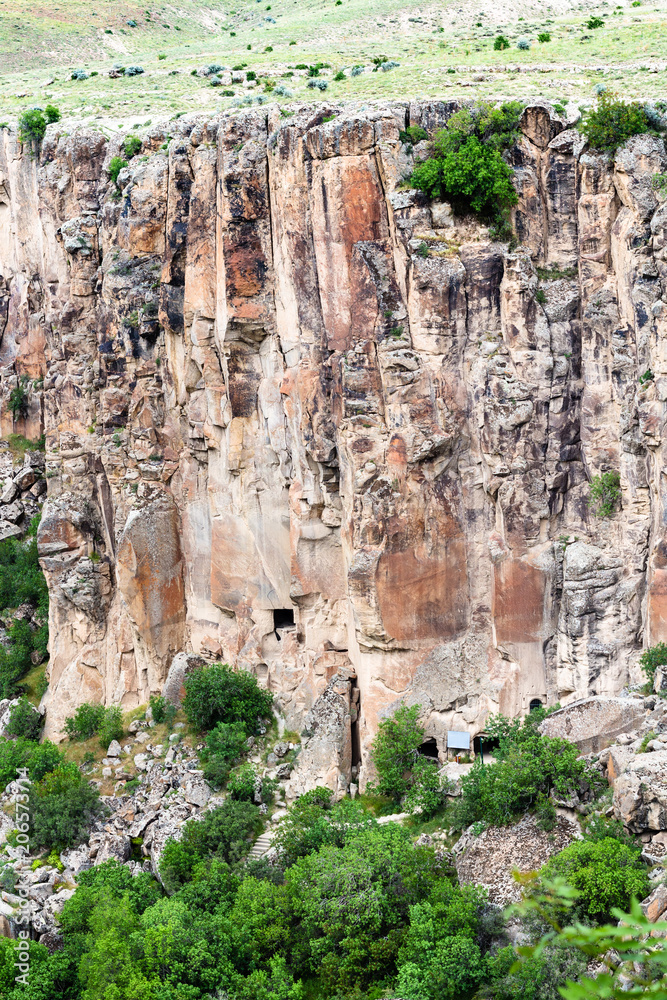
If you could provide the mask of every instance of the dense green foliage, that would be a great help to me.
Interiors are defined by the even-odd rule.
[[[79,843],[87,837],[92,823],[103,811],[97,788],[88,782],[74,763],[67,762],[59,765],[30,787],[31,847],[39,849],[56,847],[62,849]]]
[[[198,729],[209,730],[219,723],[242,725],[249,735],[257,732],[261,719],[270,716],[273,700],[271,693],[261,689],[255,677],[243,670],[235,671],[226,665],[216,664],[198,669],[186,677],[183,707],[190,723]]]
[[[617,471],[612,470],[592,477],[590,485],[588,505],[598,517],[611,517],[621,500],[620,476]]]
[[[577,916],[587,921],[605,921],[611,919],[613,908],[627,909],[633,896],[642,900],[650,890],[646,867],[640,857],[641,851],[640,847],[630,847],[611,836],[595,841],[584,840],[572,843],[552,858],[542,871],[542,878],[549,881],[557,877],[563,877],[579,894],[575,909]]]
[[[106,750],[113,740],[120,740],[123,736],[123,730],[122,709],[118,706],[112,706],[104,710],[98,732],[100,745]]]
[[[452,115],[445,129],[436,135],[433,145],[433,156],[420,163],[414,170],[411,180],[413,186],[423,191],[431,198],[450,200],[457,211],[463,212],[471,210],[488,220],[500,221],[517,201],[512,168],[503,155],[516,142],[522,105],[516,102],[505,102],[498,108],[483,103],[475,108],[465,108]]]
[[[70,740],[77,740],[81,741],[89,739],[98,733],[104,716],[104,706],[100,704],[83,703],[77,707],[74,716],[66,718],[64,729]]]
[[[371,748],[371,759],[378,776],[377,784],[369,786],[369,790],[391,797],[397,804],[403,802],[411,811],[418,807],[428,816],[443,805],[447,784],[439,778],[437,761],[423,756],[418,752],[424,740],[424,729],[417,721],[421,706],[417,705],[411,707],[401,706],[393,716],[381,722]]]
[[[643,652],[640,658],[640,665],[648,680],[652,689],[654,683],[657,667],[667,665],[667,643],[659,642],[654,646],[649,648]]]
[[[27,768],[31,781],[38,781],[65,761],[61,750],[54,744],[47,740],[41,743],[37,743],[21,737],[13,739],[0,739],[0,790],[4,789],[9,782],[15,780],[18,768]]]
[[[47,125],[59,121],[62,117],[60,111],[53,104],[48,104],[44,110],[36,108],[27,110],[21,113],[18,122],[19,127],[18,136],[20,142],[29,143],[38,147],[44,137]]]
[[[43,658],[47,654],[48,632],[48,592],[45,580],[38,561],[36,534],[39,521],[38,516],[32,521],[25,540],[7,539],[0,541],[0,611],[6,619],[12,616],[7,613],[25,603],[32,605],[41,624],[34,631],[26,618],[14,619],[7,630],[10,642],[9,649],[0,644],[0,698],[13,697],[21,691],[20,681],[32,666],[31,655],[36,652]]]
[[[584,116],[579,128],[587,138],[591,147],[602,152],[615,153],[616,149],[632,136],[652,132],[644,106],[637,102],[627,104],[611,91],[603,91],[598,97],[597,108],[591,110]]]
[[[27,416],[29,408],[29,380],[26,375],[22,375],[18,380],[16,386],[11,390],[8,401],[8,407],[12,414],[14,421]]]
[[[173,891],[189,881],[196,866],[201,862],[216,858],[229,864],[236,863],[248,854],[262,827],[262,820],[258,807],[250,802],[227,800],[224,804],[205,814],[203,819],[189,821],[184,825],[181,840],[168,840],[161,859],[160,871],[164,885],[169,891]]]
[[[535,712],[522,721],[517,719],[511,721],[500,716],[492,717],[487,723],[486,730],[490,737],[499,741],[499,747],[494,751],[496,762],[484,765],[478,757],[469,773],[461,779],[462,796],[457,808],[457,822],[461,827],[481,820],[494,825],[506,825],[520,814],[533,809],[541,810],[547,827],[549,818],[548,798],[552,790],[556,795],[565,796],[576,790],[592,796],[601,789],[603,782],[599,774],[581,759],[577,747],[567,740],[539,735],[536,727],[543,717],[543,713]]]
[[[110,178],[116,187],[118,187],[118,176],[123,168],[128,165],[128,161],[119,156],[115,156],[110,159],[108,170]]]
[[[374,821],[357,801],[343,800],[332,805],[332,794],[329,789],[318,787],[301,796],[294,805],[280,827],[274,842],[282,864],[286,867],[293,865],[297,860],[325,846],[343,846],[352,829],[376,825]]]
[[[123,148],[125,155],[129,159],[136,155],[141,150],[142,142],[138,135],[131,134],[126,137],[123,144]]]
[[[39,739],[44,721],[43,717],[36,713],[33,707],[26,697],[22,696],[11,710],[8,723],[5,728],[5,735],[11,737],[23,737],[28,740],[35,741]]]

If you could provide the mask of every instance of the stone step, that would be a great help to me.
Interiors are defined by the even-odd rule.
[[[259,858],[265,855],[270,849],[272,845],[272,833],[264,833],[256,841],[250,853],[250,858]]]

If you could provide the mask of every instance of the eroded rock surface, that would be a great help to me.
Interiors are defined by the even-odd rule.
[[[189,115],[151,132],[114,187],[107,169],[121,142],[94,131],[50,125],[38,161],[21,152],[8,129],[0,136],[0,377],[4,402],[22,372],[38,381],[21,432],[34,437],[45,427],[47,498],[39,546],[51,593],[51,652],[46,734],[57,735],[67,714],[83,699],[134,707],[162,688],[174,656],[183,652],[248,668],[272,689],[289,728],[300,731],[335,677],[347,677],[340,756],[364,785],[367,750],[380,718],[403,700],[422,703],[428,732],[443,750],[446,729],[480,730],[489,711],[518,714],[534,700],[565,703],[592,694],[614,695],[635,678],[641,644],[667,638],[667,562],[664,430],[667,372],[665,304],[667,210],[650,182],[667,164],[661,139],[637,136],[612,161],[585,150],[580,136],[542,104],[528,110],[513,157],[519,194],[516,250],[490,240],[487,229],[401,185],[415,161],[398,136],[407,123],[437,130],[457,108],[454,102],[373,105],[265,107],[205,120]],[[610,519],[597,519],[587,504],[590,476],[615,468],[621,474],[622,508]],[[316,764],[333,787],[339,778]],[[12,429],[5,403],[1,428]]]

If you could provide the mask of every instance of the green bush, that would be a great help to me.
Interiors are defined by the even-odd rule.
[[[40,744],[21,737],[13,739],[0,738],[0,789],[4,789],[8,783],[16,779],[18,768],[27,768],[31,781],[38,781],[61,764],[65,757],[56,745],[47,740]]]
[[[247,749],[247,735],[245,727],[240,723],[220,723],[206,735],[205,748],[201,755],[204,763],[204,774],[207,780],[217,786],[222,786],[226,781],[230,770]]]
[[[461,779],[461,797],[455,808],[455,825],[462,827],[480,821],[499,826],[512,822],[517,816],[542,806],[552,791],[560,797],[577,792],[589,797],[597,794],[602,788],[603,780],[598,773],[580,758],[577,747],[565,739],[544,737],[537,732],[537,726],[545,713],[532,713],[527,719],[510,721],[501,716],[496,716],[487,721],[486,729],[489,736],[499,740],[498,748],[494,752],[496,760],[493,764],[482,764],[478,757],[469,773]]]
[[[557,877],[563,878],[580,894],[575,906],[575,912],[582,920],[602,922],[611,919],[613,907],[627,909],[633,897],[642,900],[648,893],[650,887],[646,867],[641,860],[641,849],[627,846],[615,838],[607,837],[596,841],[575,841],[552,858],[540,872],[541,881],[550,881]]]
[[[261,790],[261,782],[258,781],[258,776],[252,764],[247,763],[242,765],[230,774],[227,784],[227,790],[231,798],[240,801],[252,801],[256,790]]]
[[[601,18],[595,16],[590,18],[587,22],[586,27],[590,30],[594,30],[604,26],[604,20]]]
[[[234,671],[226,665],[216,664],[198,669],[185,678],[185,697],[183,701],[183,708],[190,724],[201,730],[212,729],[217,723],[242,724],[249,735],[256,733],[261,719],[270,716],[273,700],[271,693],[260,688],[255,677],[244,671]]]
[[[108,171],[110,177],[117,189],[118,187],[118,177],[121,170],[128,165],[128,161],[119,156],[114,156],[110,161]]]
[[[392,717],[381,722],[376,736],[371,746],[371,760],[378,776],[378,781],[368,785],[369,792],[389,796],[398,804],[404,800],[406,805],[412,812],[418,805],[425,815],[430,815],[444,803],[445,788],[439,777],[437,762],[423,757],[419,752],[424,736],[424,729],[417,721],[421,706],[416,705],[411,707],[401,706]]]
[[[485,103],[474,109],[463,109],[452,116],[445,129],[437,134],[434,141],[434,155],[417,166],[411,178],[413,186],[425,192],[430,197],[450,200],[458,212],[473,211],[488,220],[500,219],[518,200],[513,184],[513,170],[501,155],[516,141],[522,105],[516,102],[506,102],[499,109]]]
[[[494,41],[494,50],[498,51],[502,51],[510,47],[510,42],[505,36],[499,35]]]
[[[432,849],[414,845],[407,831],[395,824],[354,831],[342,847],[327,845],[301,859],[286,872],[286,881],[300,932],[291,955],[293,966],[307,974],[320,976],[323,996],[331,996],[338,987],[348,991],[357,986],[363,989],[375,979],[383,979],[393,973],[412,906],[425,897],[442,878],[441,863]]]
[[[47,125],[47,121],[43,113],[38,109],[25,110],[19,117],[18,122],[18,138],[21,143],[28,143],[38,147],[44,137]]]
[[[10,642],[9,649],[0,644],[0,698],[11,698],[20,692],[19,680],[32,668],[31,654],[37,650],[43,658],[47,653],[48,635],[48,592],[45,579],[39,565],[36,538],[39,516],[31,521],[26,538],[22,542],[12,538],[0,542],[0,611],[6,611],[26,602],[36,608],[36,619],[43,622],[34,632],[27,620],[15,619],[6,631]]]
[[[641,668],[653,688],[657,667],[667,665],[667,643],[659,642],[656,645],[645,650],[642,654],[639,661]]]
[[[597,107],[586,114],[578,127],[586,137],[591,147],[596,150],[613,153],[629,138],[634,135],[652,132],[644,107],[638,102],[627,104],[611,91],[605,91],[599,95]]]
[[[58,108],[51,104],[48,103],[44,111],[44,116],[47,124],[56,123],[61,120],[62,116]]]
[[[139,136],[133,134],[125,137],[123,145],[125,156],[130,159],[140,152],[142,146],[142,142]]]
[[[551,41],[551,36],[549,32],[540,32],[537,37],[539,43],[547,43]]]
[[[99,732],[105,713],[104,706],[100,704],[95,705],[88,703],[78,706],[73,717],[67,717],[64,726],[65,733],[71,741],[82,741],[90,739]]]
[[[297,860],[314,852],[325,846],[343,847],[346,841],[360,829],[376,826],[375,821],[364,809],[359,802],[344,799],[335,804],[331,804],[332,792],[326,788],[318,787],[301,796],[293,805],[278,828],[273,844],[284,867],[292,866]]]
[[[123,728],[122,711],[119,706],[112,706],[104,710],[99,727],[98,733],[100,745],[106,750],[112,741],[122,739],[123,735]]]
[[[160,862],[160,872],[163,883],[168,892],[173,892],[190,879],[195,868],[200,862],[214,858],[232,864],[237,862],[248,854],[254,841],[262,829],[262,819],[258,807],[248,802],[228,800],[224,804],[209,812],[200,820],[190,820],[183,825],[181,840],[167,840]]]
[[[592,477],[589,492],[588,505],[593,511],[597,517],[608,517],[612,516],[621,500],[620,477],[619,473],[615,471],[609,471]]]
[[[490,1000],[562,1000],[560,989],[568,981],[577,981],[586,969],[586,960],[582,953],[564,942],[549,943],[539,955],[532,955],[519,962],[517,953],[510,947],[503,948],[489,961],[489,976],[492,985],[485,987],[485,996]]]
[[[75,845],[87,839],[92,823],[104,812],[98,790],[82,776],[75,764],[68,762],[59,765],[30,788],[31,835],[31,847],[36,850],[55,847],[61,850]]]
[[[411,146],[428,139],[428,132],[420,126],[416,126],[409,126],[404,130],[399,131],[399,140],[405,144]]]
[[[19,379],[17,384],[11,391],[9,396],[8,405],[13,417],[14,421],[27,416],[29,409],[29,377],[23,374]]]
[[[38,741],[45,719],[37,713],[26,697],[22,696],[17,703],[11,710],[8,722],[4,733],[9,736],[23,737],[28,740]]]

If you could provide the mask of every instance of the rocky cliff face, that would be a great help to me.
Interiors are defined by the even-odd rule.
[[[490,240],[486,229],[405,187],[416,154],[398,140],[406,124],[440,128],[456,105],[415,103],[357,107],[258,108],[210,119],[182,118],[150,133],[115,187],[106,170],[120,143],[98,133],[50,126],[38,160],[17,148],[7,130],[0,132],[0,373],[4,400],[21,372],[43,380],[22,433],[46,432],[48,497],[38,537],[51,595],[51,650],[47,732],[54,735],[76,704],[86,699],[135,706],[162,688],[175,653],[186,651],[248,668],[273,690],[289,727],[313,734],[302,755],[312,782],[363,780],[366,749],[382,715],[402,700],[418,701],[441,748],[447,728],[480,730],[488,711],[526,712],[532,699],[567,702],[588,693],[616,693],[634,676],[641,643],[667,638],[667,490],[664,476],[667,316],[665,309],[667,210],[652,188],[651,175],[667,167],[662,139],[632,139],[612,163],[585,150],[579,134],[543,107],[528,108],[514,157],[519,191],[516,250]],[[590,476],[613,468],[621,473],[622,509],[609,519],[596,518],[587,505]],[[13,429],[5,403],[1,431]]]

